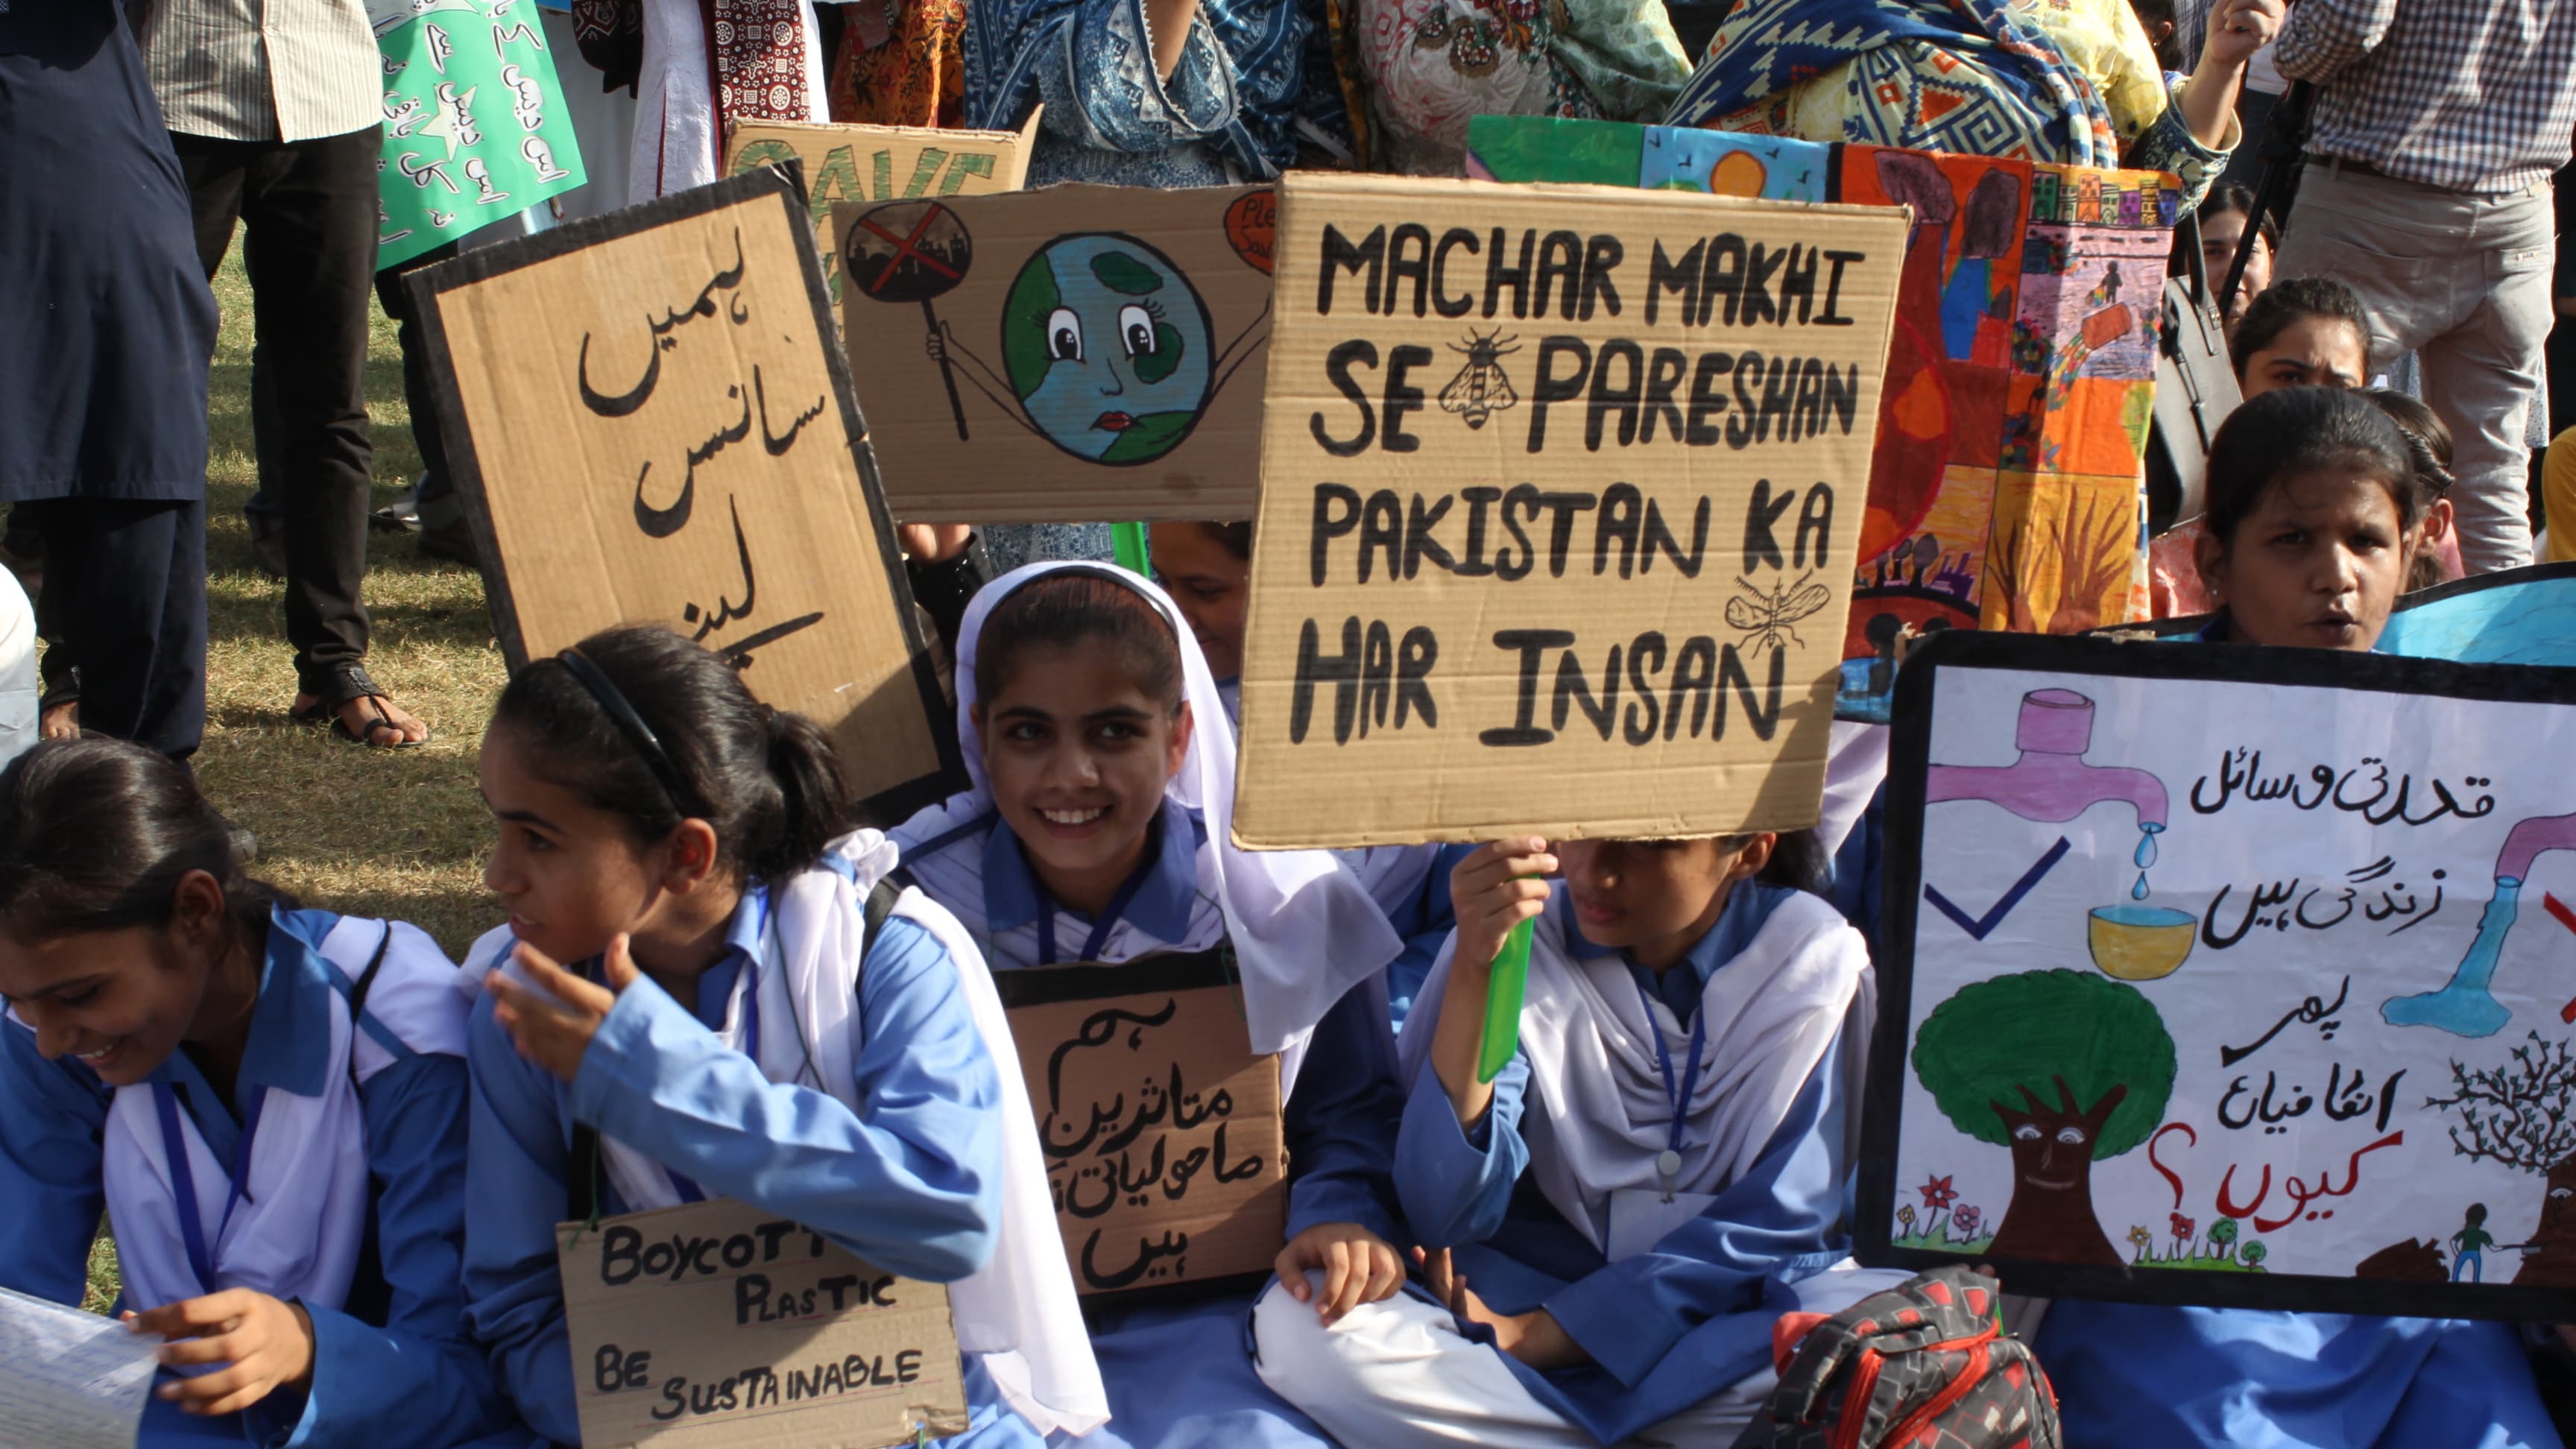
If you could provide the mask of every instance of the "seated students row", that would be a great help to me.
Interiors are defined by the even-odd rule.
[[[172,1366],[143,1440],[404,1446],[578,1440],[552,1229],[584,1190],[608,1213],[722,1193],[800,1219],[888,1269],[949,1284],[975,1416],[957,1443],[1343,1444],[1727,1442],[1767,1382],[1770,1324],[1784,1310],[1837,1307],[1886,1278],[1843,1269],[1849,1100],[1872,994],[1860,938],[1827,907],[1784,887],[1796,851],[1775,840],[1485,846],[1448,878],[1458,926],[1392,1053],[1378,972],[1401,943],[1355,879],[1319,856],[1231,848],[1232,743],[1196,642],[1159,588],[1105,569],[1033,567],[979,595],[960,643],[960,720],[977,787],[897,832],[910,889],[870,940],[863,905],[899,848],[871,830],[836,835],[844,800],[830,746],[811,723],[757,706],[720,662],[659,630],[615,630],[517,676],[498,704],[481,771],[500,835],[488,877],[512,916],[455,972],[413,928],[299,910],[240,874],[223,824],[175,766],[103,740],[42,745],[0,776],[0,1082],[0,1285],[76,1302],[102,1204],[115,1221],[128,1299]],[[1254,1048],[1281,1051],[1296,1179],[1279,1280],[1255,1305],[1223,1300],[1083,1319],[1052,1218],[1024,1090],[987,966],[1116,959],[1228,941],[1240,963]],[[1495,947],[1517,919],[1538,921],[1521,1054],[1489,1088],[1475,1083],[1473,1036]],[[2393,1443],[2536,1442],[2514,1402]],[[2377,1367],[2492,1388],[2458,1361],[2379,1356]],[[2249,600],[2282,589],[2272,557],[2273,543],[2240,552]],[[2122,1327],[2178,1354],[2227,1334]],[[2445,1329],[2412,1336],[2486,1363],[2492,1347]],[[2367,524],[2408,539],[2403,500]],[[2375,1442],[2278,1433],[2245,1442]]]

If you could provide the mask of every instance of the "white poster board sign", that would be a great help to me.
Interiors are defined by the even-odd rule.
[[[2576,788],[2563,751],[2576,734],[2576,684],[2567,671],[2190,644],[1975,635],[1937,641],[1905,666],[1892,745],[1883,993],[1862,1181],[1863,1255],[1891,1264],[1989,1258],[2020,1292],[2314,1310],[2564,1319],[2576,1291]]]

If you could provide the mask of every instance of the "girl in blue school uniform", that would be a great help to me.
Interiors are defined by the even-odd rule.
[[[2503,1449],[2559,1444],[2515,1329],[2502,1323],[2127,1305],[2060,1300],[2046,1312],[2035,1346],[2058,1391],[2067,1442],[2093,1449],[2164,1449],[2187,1445],[2244,1445],[2278,1449]],[[2210,454],[2199,568],[2222,608],[2200,638],[2209,642],[2368,651],[2374,648],[2421,545],[2425,502],[2400,430],[2361,394],[2336,389],[2295,387],[2252,398],[2225,423]]]
[[[132,743],[95,738],[41,743],[0,774],[0,989],[10,1008],[0,1031],[0,1286],[70,1304],[82,1302],[89,1249],[104,1210],[113,1222],[128,1326],[167,1341],[138,1442],[445,1449],[503,1430],[508,1413],[466,1328],[458,1278],[464,1199],[456,1190],[466,1153],[465,1013],[444,954],[413,926],[304,909],[239,870],[228,827],[180,765]]]
[[[1904,1276],[1851,1268],[1843,1229],[1858,1076],[1875,996],[1861,935],[1821,898],[1806,892],[1825,862],[1812,835],[1666,841],[1497,841],[1470,854],[1450,879],[1458,925],[1404,1031],[1402,1061],[1409,1092],[1394,1171],[1403,1209],[1425,1248],[1421,1279],[1402,1296],[1357,1310],[1328,1331],[1266,1299],[1256,1315],[1262,1376],[1352,1449],[1446,1441],[1505,1448],[1637,1443],[1730,1443],[1772,1389],[1772,1327],[1784,1311],[1833,1312]],[[1479,1080],[1479,1050],[1494,960],[1508,931],[1534,921],[1518,1049],[1490,1084]]]
[[[528,1424],[558,1444],[581,1437],[553,1228],[581,1200],[613,1215],[725,1196],[795,1219],[888,1271],[949,1286],[972,1420],[951,1445],[993,1449],[1096,1428],[1107,1412],[1060,1246],[1025,1091],[983,959],[946,910],[907,890],[871,932],[867,904],[896,857],[877,831],[839,832],[848,801],[830,740],[813,721],[756,703],[725,662],[661,628],[615,628],[520,671],[499,699],[478,768],[499,835],[485,876],[511,917],[472,949],[460,985],[483,991],[469,1030],[473,1083],[464,1286],[472,1325]]]
[[[1288,1235],[1277,1268],[1319,1321],[1395,1291],[1404,1275],[1386,1181],[1396,1110],[1382,970],[1402,944],[1362,885],[1322,852],[1245,852],[1231,842],[1235,746],[1204,657],[1169,596],[1147,580],[1095,565],[1037,564],[1005,576],[978,593],[960,629],[959,730],[973,788],[921,813],[895,833],[908,876],[965,922],[998,970],[1232,947],[1252,1051],[1279,1054],[1291,1179]],[[1116,1417],[1107,1434],[1130,1445],[1316,1443],[1313,1428],[1259,1384],[1248,1361],[1240,1299],[1221,1298],[1181,1307],[1097,1313],[1093,1336]]]

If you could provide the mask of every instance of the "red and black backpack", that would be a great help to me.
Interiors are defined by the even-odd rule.
[[[1774,1343],[1780,1381],[1766,1409],[1737,1440],[1733,1449],[2062,1449],[2053,1391],[2028,1346],[1997,1327],[1994,1282],[1960,1266],[1947,1266],[1870,1296],[1838,1314],[1785,1314],[1774,1328]]]

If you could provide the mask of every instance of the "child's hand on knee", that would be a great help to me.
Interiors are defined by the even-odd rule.
[[[232,1289],[125,1315],[125,1321],[134,1332],[158,1334],[170,1341],[159,1352],[160,1363],[169,1368],[221,1364],[227,1367],[164,1385],[157,1393],[194,1415],[221,1416],[246,1410],[282,1386],[309,1387],[314,1357],[314,1340],[310,1319],[300,1306],[248,1289]]]
[[[1392,1297],[1406,1278],[1400,1257],[1391,1245],[1368,1229],[1352,1222],[1319,1224],[1300,1233],[1286,1244],[1273,1265],[1284,1287],[1300,1303],[1313,1303],[1322,1322],[1328,1326],[1358,1306]],[[1309,1270],[1324,1274],[1320,1292],[1306,1280]]]

